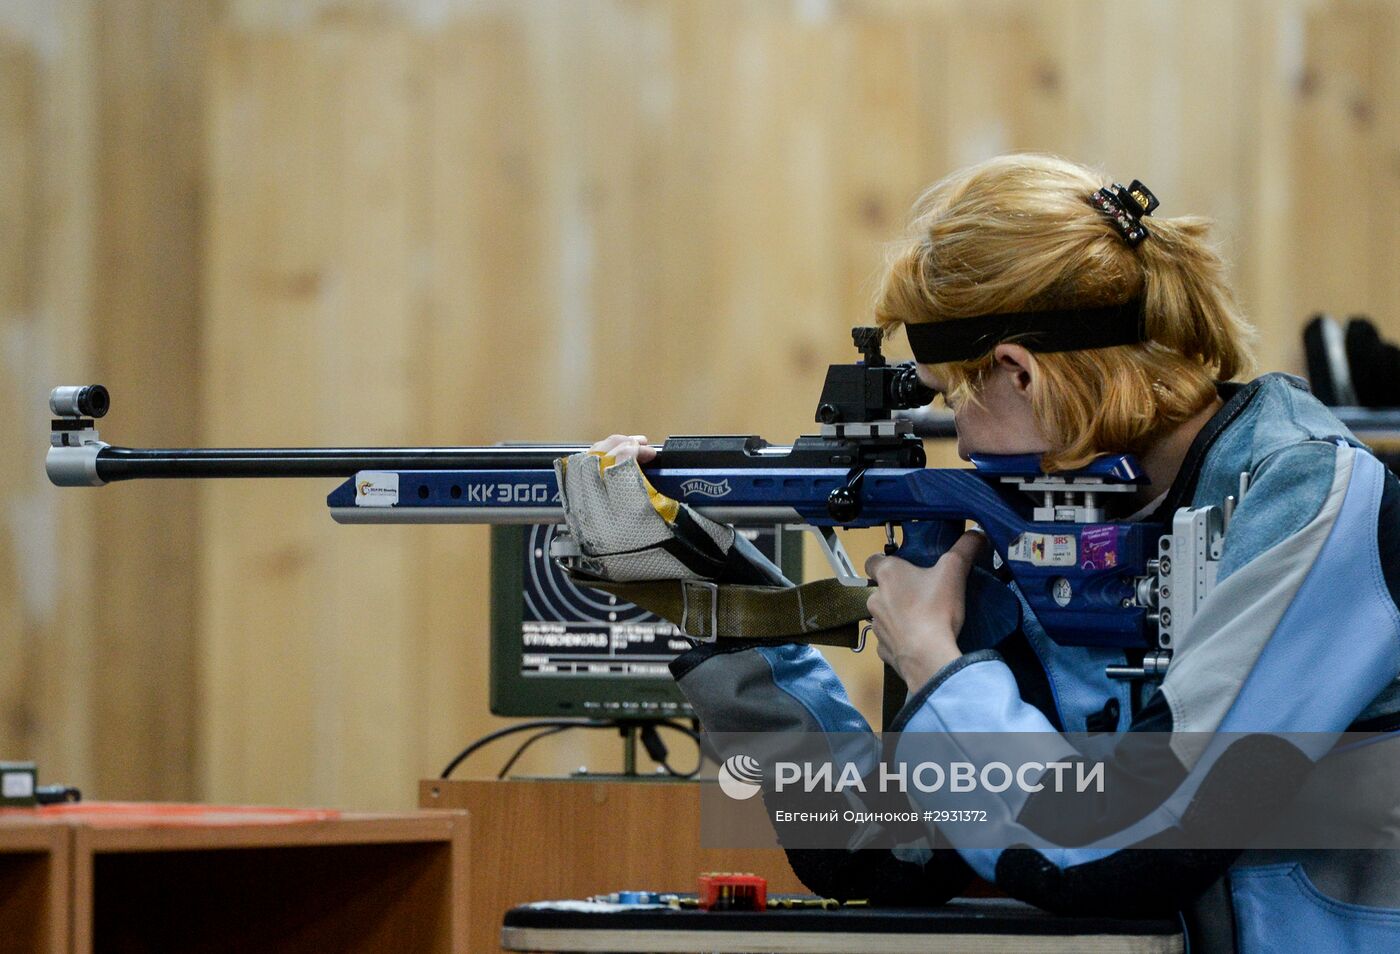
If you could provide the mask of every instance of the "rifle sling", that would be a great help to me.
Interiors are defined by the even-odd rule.
[[[870,615],[866,605],[871,589],[847,586],[832,577],[797,586],[763,586],[715,583],[697,580],[661,580],[624,583],[600,580],[581,573],[569,572],[575,583],[613,594],[677,625],[684,633],[693,639],[777,643],[806,643],[854,648],[860,645],[859,627]]]

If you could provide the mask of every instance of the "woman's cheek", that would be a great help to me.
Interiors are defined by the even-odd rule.
[[[976,407],[969,407],[954,415],[957,436],[957,445],[959,456],[966,460],[970,454],[989,451],[985,439],[985,423]]]

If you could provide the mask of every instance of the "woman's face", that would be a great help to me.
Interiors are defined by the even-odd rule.
[[[957,434],[959,455],[966,460],[973,454],[1043,454],[1051,447],[1041,430],[1033,412],[1030,391],[1033,371],[1028,353],[1021,346],[1004,344],[995,348],[996,365],[978,386],[976,401],[966,401],[952,408]],[[930,365],[918,364],[916,373],[924,384],[946,395],[947,383]]]

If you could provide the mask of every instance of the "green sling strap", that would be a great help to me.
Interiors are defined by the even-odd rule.
[[[747,642],[802,643],[859,648],[864,646],[859,624],[871,617],[866,604],[872,589],[848,586],[833,577],[791,587],[720,584],[698,580],[664,580],[622,583],[602,580],[572,571],[568,575],[580,585],[607,592],[643,608],[678,626],[687,636],[704,641],[743,640]]]

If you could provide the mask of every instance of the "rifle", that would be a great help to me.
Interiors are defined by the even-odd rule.
[[[891,365],[882,354],[879,329],[859,327],[851,333],[862,360],[829,367],[815,417],[821,429],[783,447],[754,436],[669,436],[645,471],[656,490],[717,521],[739,525],[786,524],[813,531],[838,580],[849,586],[866,586],[838,540],[838,528],[884,527],[888,552],[921,566],[931,566],[972,520],[984,531],[1001,565],[1052,640],[1066,646],[1120,647],[1128,651],[1129,665],[1107,667],[1114,678],[1160,678],[1170,660],[1173,634],[1184,629],[1211,587],[1234,497],[1221,506],[1179,510],[1169,526],[1109,519],[1102,504],[1112,496],[1134,491],[1147,481],[1132,456],[1107,455],[1074,472],[1043,473],[1037,456],[973,456],[971,469],[927,468],[922,442],[901,413],[924,407],[936,396],[918,380],[912,362]],[[105,387],[57,387],[49,398],[54,417],[46,470],[53,484],[96,486],[133,479],[316,477],[343,479],[326,499],[333,519],[341,523],[563,523],[554,460],[587,449],[582,445],[511,444],[485,447],[140,449],[111,446],[99,439],[95,422],[111,408]]]

